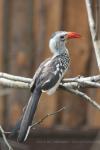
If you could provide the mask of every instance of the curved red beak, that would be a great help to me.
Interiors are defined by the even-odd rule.
[[[67,38],[71,39],[74,38],[80,38],[81,36],[81,35],[75,32],[68,32],[67,34]]]

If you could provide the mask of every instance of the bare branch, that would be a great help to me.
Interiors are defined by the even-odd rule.
[[[94,18],[93,20],[92,8],[91,0],[85,0],[86,4],[87,11],[89,24],[91,34],[92,38],[92,40],[95,52],[98,66],[99,68],[99,72],[100,70],[100,40],[96,40],[96,31],[95,27],[96,29],[95,25]]]
[[[89,97],[89,96],[82,92],[78,90],[69,89],[69,91],[75,94],[80,96],[89,102],[99,110],[100,110],[100,105]]]
[[[80,96],[86,99],[87,100],[94,106],[100,110],[100,108],[99,104],[98,104],[88,96],[84,93],[83,93],[80,91],[78,90],[81,88],[100,88],[100,75],[96,75],[98,76],[87,77],[83,77],[79,76],[74,78],[64,79],[62,81],[59,86],[59,88],[61,88],[65,90]],[[23,77],[15,76],[3,73],[0,73],[1,78],[0,79],[0,85],[7,86],[5,87],[18,88],[23,88],[30,89],[30,84],[32,80],[33,79]]]
[[[15,81],[19,81],[27,83],[30,83],[32,79],[18,76],[16,76],[9,74],[1,72],[0,73],[0,79],[3,78]]]
[[[84,77],[80,77],[82,76],[78,77],[80,76],[73,78],[63,79],[61,85],[67,87],[72,88],[76,88],[91,87],[100,87],[100,83],[97,83],[97,81],[100,81],[100,75],[96,75],[98,76]],[[12,88],[30,88],[30,84],[32,80],[31,78],[28,78],[17,76],[12,75],[4,73],[0,73],[0,85],[1,85]]]
[[[6,137],[5,134],[5,133],[2,127],[0,125],[0,129],[3,139],[9,150],[13,150],[13,149],[8,142]]]
[[[100,110],[100,105],[92,99],[87,95],[84,93],[78,90],[73,89],[69,88],[65,87],[67,88],[64,87],[60,87],[63,88],[64,90],[64,88],[68,91],[83,98],[86,100],[99,110]]]
[[[26,88],[30,88],[30,84],[28,83],[26,83],[22,81],[23,82],[19,81],[16,81],[11,79],[11,80],[3,78],[0,78],[0,85],[12,88],[21,88],[25,89]]]
[[[73,78],[69,78],[63,79],[63,82],[70,82],[83,81],[88,81],[95,82],[100,81],[100,75],[96,75],[94,76],[86,77],[82,76],[78,76]]]
[[[25,138],[25,140],[26,140],[29,134],[31,128],[32,128],[37,125],[41,123],[46,119],[51,116],[57,115],[58,113],[64,110],[69,110],[68,107],[64,107],[66,106],[63,107],[60,109],[52,113],[49,113],[47,114],[41,119],[37,122],[36,122],[30,126],[28,128],[27,134]]]
[[[59,84],[65,87],[72,88],[76,88],[74,89],[79,88],[77,89],[82,88],[99,88],[100,87],[100,83],[93,82],[89,81],[83,81],[85,80],[81,81],[83,80],[78,80],[74,82],[65,83],[61,83]]]
[[[62,107],[62,108],[52,113],[49,113],[47,114],[41,119],[37,122],[31,125],[31,128],[41,123],[46,119],[51,116],[53,116],[64,110],[69,109],[66,107]]]

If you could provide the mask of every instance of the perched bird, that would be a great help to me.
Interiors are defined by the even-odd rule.
[[[29,133],[30,127],[32,123],[33,118],[38,104],[40,96],[41,96],[42,92],[46,92],[49,95],[53,94],[57,89],[64,75],[68,69],[70,61],[69,52],[65,45],[66,42],[70,39],[74,38],[78,38],[81,36],[77,33],[73,32],[60,31],[56,31],[58,32],[53,33],[50,39],[49,43],[49,47],[53,55],[52,57],[47,59],[43,62],[41,63],[34,76],[31,85],[31,96],[25,109],[25,111],[20,123],[20,127],[18,136],[18,140],[19,142],[23,142],[26,140]]]

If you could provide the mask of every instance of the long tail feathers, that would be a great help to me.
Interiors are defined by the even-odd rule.
[[[32,123],[33,118],[38,104],[39,99],[41,95],[41,90],[39,89],[35,89],[30,98],[26,108],[25,111],[25,112],[22,119],[19,132],[18,137],[18,142],[24,142],[26,140],[29,133],[30,127]]]

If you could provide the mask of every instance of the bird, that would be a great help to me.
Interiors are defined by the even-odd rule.
[[[52,53],[53,54],[51,58],[48,58],[42,62],[36,71],[33,77],[31,84],[30,83],[31,94],[30,98],[26,107],[24,111],[24,113],[21,120],[20,121],[18,136],[17,138],[18,142],[25,142],[29,134],[30,128],[32,124],[32,121],[34,117],[36,109],[37,109],[38,103],[42,93],[45,92],[49,95],[52,95],[56,91],[59,86],[60,83],[68,69],[70,64],[70,60],[69,51],[67,47],[66,48],[66,43],[67,43],[69,39],[76,38],[80,38],[80,34],[75,32],[57,31],[52,34],[50,39],[49,42],[49,47]]]

